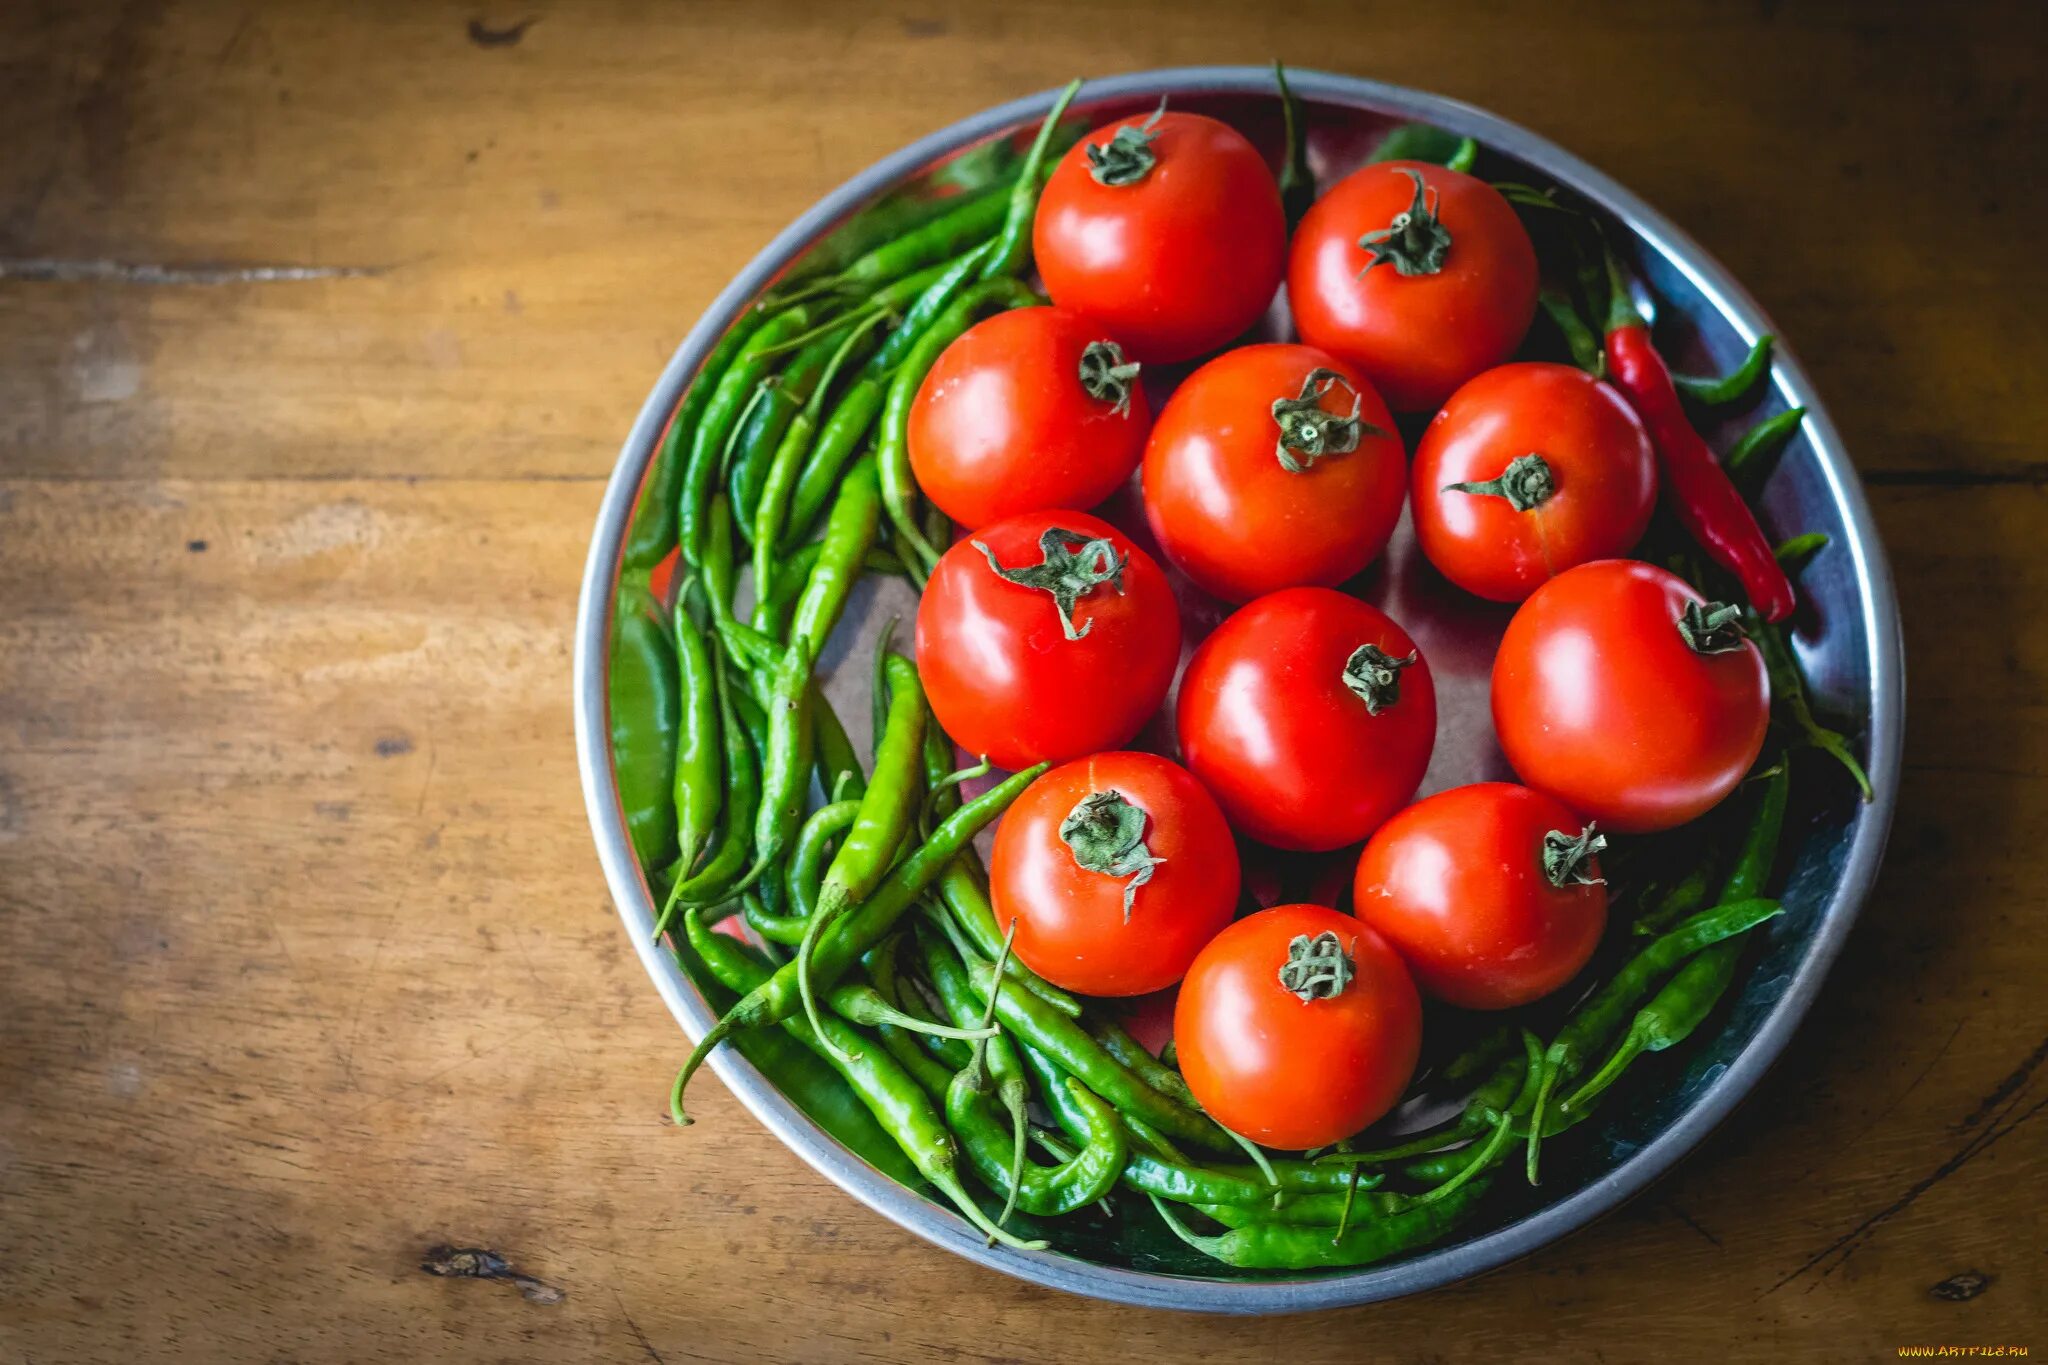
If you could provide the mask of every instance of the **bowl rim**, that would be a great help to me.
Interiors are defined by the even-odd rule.
[[[1875,881],[1893,813],[1903,740],[1905,670],[1893,578],[1858,479],[1832,420],[1789,346],[1775,351],[1774,382],[1788,403],[1802,406],[1816,463],[1842,516],[1868,638],[1870,695],[1868,771],[1876,796],[1858,821],[1837,884],[1793,973],[1748,1044],[1669,1127],[1600,1178],[1513,1223],[1401,1262],[1315,1277],[1242,1281],[1208,1280],[1101,1265],[1061,1254],[991,1247],[958,1215],[897,1184],[833,1140],[731,1047],[714,1053],[710,1065],[753,1115],[811,1167],[869,1208],[937,1246],[1022,1280],[1083,1295],[1146,1307],[1237,1314],[1290,1313],[1365,1304],[1433,1289],[1498,1268],[1580,1228],[1642,1191],[1694,1148],[1738,1105],[1780,1055],[1813,1002]],[[628,840],[610,761],[608,703],[609,628],[625,533],[655,445],[686,381],[739,312],[792,259],[863,202],[951,151],[1044,116],[1058,92],[1049,89],[984,110],[911,143],[847,180],[781,231],[720,293],[672,355],[624,441],[598,513],[580,593],[573,666],[575,732],[582,789],[604,875],[631,943],[675,1019],[694,1041],[716,1017],[652,932],[655,909]],[[1681,271],[1748,344],[1775,327],[1733,276],[1679,228],[1618,182],[1541,136],[1471,104],[1389,83],[1289,67],[1289,83],[1300,98],[1435,124],[1532,164],[1613,214]],[[1194,66],[1139,71],[1087,82],[1078,105],[1155,100],[1165,94],[1273,94],[1272,70],[1262,66]]]

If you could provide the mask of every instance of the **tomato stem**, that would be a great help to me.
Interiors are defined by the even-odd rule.
[[[1077,641],[1087,635],[1093,623],[1076,629],[1071,614],[1078,599],[1106,582],[1120,595],[1123,591],[1122,576],[1129,561],[1108,538],[1090,539],[1078,533],[1051,526],[1040,535],[1041,563],[1013,569],[1003,567],[988,546],[978,539],[970,543],[986,557],[991,570],[1006,581],[1047,592],[1053,597],[1066,638]]]
[[[1346,686],[1364,701],[1370,715],[1376,715],[1399,701],[1399,672],[1419,661],[1419,652],[1413,651],[1403,659],[1390,656],[1375,644],[1366,643],[1359,646],[1348,658],[1342,674]]]
[[[1107,143],[1089,143],[1086,148],[1091,178],[1106,187],[1122,187],[1144,180],[1157,163],[1157,155],[1152,148],[1156,126],[1166,110],[1167,100],[1163,96],[1160,104],[1142,124],[1118,126]]]
[[[1552,886],[1562,889],[1568,885],[1605,885],[1605,879],[1591,874],[1589,866],[1594,857],[1608,846],[1606,837],[1597,833],[1594,823],[1589,823],[1576,835],[1559,830],[1550,831],[1544,835],[1541,857],[1545,876]]]
[[[1361,277],[1380,264],[1391,263],[1399,275],[1406,277],[1433,275],[1442,270],[1453,239],[1438,217],[1422,174],[1409,166],[1393,168],[1414,181],[1415,191],[1411,207],[1394,216],[1386,228],[1366,233],[1357,243],[1373,257],[1360,273]]]
[[[1297,935],[1290,941],[1288,959],[1279,969],[1278,977],[1282,986],[1306,1003],[1336,998],[1348,988],[1355,974],[1355,965],[1335,931],[1325,930],[1315,936]]]
[[[1680,636],[1691,650],[1704,656],[1732,652],[1741,648],[1747,637],[1742,618],[1742,609],[1737,605],[1714,602],[1688,601],[1676,623]]]
[[[1078,867],[1112,877],[1130,877],[1123,888],[1123,921],[1129,922],[1137,889],[1152,880],[1155,867],[1167,861],[1152,855],[1145,841],[1146,811],[1128,802],[1120,792],[1110,789],[1089,794],[1073,807],[1058,829]]]
[[[1511,460],[1500,476],[1483,482],[1462,482],[1445,485],[1441,491],[1455,491],[1478,496],[1496,496],[1504,498],[1516,511],[1529,511],[1547,501],[1556,491],[1555,473],[1540,454],[1532,452]]]
[[[1128,416],[1131,410],[1131,399],[1141,367],[1139,363],[1127,360],[1120,346],[1113,340],[1104,339],[1089,343],[1083,351],[1079,365],[1079,381],[1090,398],[1112,403],[1112,411],[1119,416]]]
[[[1361,419],[1362,395],[1338,372],[1318,367],[1306,376],[1298,396],[1275,398],[1270,409],[1279,430],[1275,456],[1289,473],[1304,473],[1321,457],[1355,451],[1364,435],[1384,436],[1389,433]],[[1332,412],[1321,405],[1323,397],[1339,387],[1353,398],[1349,413]]]

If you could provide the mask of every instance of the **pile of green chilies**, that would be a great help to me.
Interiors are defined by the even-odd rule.
[[[1374,1263],[1442,1238],[1479,1201],[1517,1148],[1533,1184],[1543,1140],[1581,1122],[1635,1057],[1674,1046],[1697,1028],[1732,982],[1745,933],[1781,911],[1765,897],[1787,805],[1788,760],[1760,780],[1745,839],[1718,884],[1708,863],[1639,912],[1634,928],[1651,939],[1577,1006],[1549,1040],[1504,1028],[1439,1070],[1449,1082],[1483,1077],[1456,1118],[1398,1146],[1290,1159],[1261,1151],[1202,1114],[1175,1069],[1009,955],[971,842],[1043,769],[1029,768],[962,804],[954,751],[929,711],[913,663],[882,640],[875,657],[875,749],[864,766],[816,681],[816,663],[862,573],[903,574],[921,585],[946,536],[920,509],[903,439],[912,398],[940,352],[982,315],[1041,301],[1022,280],[1046,155],[1077,82],[1058,101],[1014,175],[966,190],[943,211],[763,300],[722,337],[676,408],[627,538],[615,625],[610,698],[615,767],[632,843],[663,901],[655,933],[672,934],[740,1001],[701,1042],[675,1081],[672,1116],[684,1125],[683,1090],[706,1056],[738,1030],[780,1027],[831,1065],[911,1163],[994,1243],[1043,1247],[1009,1228],[1013,1212],[1050,1219],[1107,1201],[1118,1186],[1149,1199],[1173,1233],[1216,1260],[1247,1269],[1297,1270]],[[1824,745],[1782,641],[1761,631],[1795,743]],[[656,601],[651,577],[674,554],[671,601]],[[753,569],[752,604],[742,615],[735,585],[743,557]],[[712,928],[740,914],[764,948]],[[1001,1205],[993,1214],[970,1190],[970,1180]]]

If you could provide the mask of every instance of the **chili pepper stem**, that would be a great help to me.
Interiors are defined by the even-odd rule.
[[[1418,1205],[1433,1203],[1447,1197],[1474,1178],[1490,1165],[1505,1146],[1512,1128],[1512,1115],[1502,1114],[1494,1126],[1493,1133],[1470,1162],[1443,1183],[1416,1197],[1413,1202]]]
[[[1633,1059],[1645,1050],[1647,1040],[1640,1028],[1632,1027],[1614,1053],[1597,1073],[1560,1105],[1561,1112],[1568,1113],[1581,1110],[1589,1100],[1596,1098],[1618,1078]]]
[[[1545,1111],[1551,1094],[1558,1079],[1560,1067],[1556,1060],[1546,1058],[1542,1076],[1536,1095],[1530,1118],[1526,1162],[1526,1177],[1531,1187],[1539,1184],[1539,1163]]]

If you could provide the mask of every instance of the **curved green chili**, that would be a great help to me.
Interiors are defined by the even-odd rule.
[[[1152,1202],[1169,1229],[1189,1245],[1219,1261],[1238,1268],[1295,1271],[1375,1263],[1431,1243],[1448,1233],[1477,1203],[1491,1182],[1480,1178],[1448,1198],[1353,1224],[1339,1234],[1334,1229],[1273,1222],[1255,1223],[1214,1236],[1198,1236],[1155,1196]]]
[[[953,256],[991,233],[1014,211],[1016,185],[1024,180],[1022,173],[1006,192],[961,195],[958,205],[922,226],[875,247],[831,277],[829,288],[842,292],[863,286],[872,288]]]
[[[832,329],[803,347],[775,379],[771,390],[736,447],[727,472],[728,488],[735,524],[742,537],[750,540],[754,532],[756,509],[771,466],[793,426],[797,426],[851,327],[847,325]],[[807,445],[809,432],[801,432],[793,439]]]
[[[1219,1152],[1234,1153],[1238,1146],[1215,1121],[1153,1088],[1111,1057],[1082,1027],[1029,990],[994,991],[994,969],[989,962],[962,954],[974,990],[984,1000],[995,999],[998,1019],[1021,1041],[1037,1047],[1068,1073],[1128,1115],[1134,1115],[1169,1135]],[[950,930],[950,920],[935,915],[941,927]]]
[[[810,965],[814,983],[831,984],[891,930],[901,915],[918,900],[947,863],[1050,765],[1041,763],[1012,776],[962,808],[935,830],[930,840],[899,863],[867,899],[822,936]],[[793,962],[741,999],[697,1045],[678,1076],[677,1096],[710,1052],[736,1029],[778,1022],[797,1012],[802,1004]]]
[[[872,343],[871,328],[887,314],[877,312],[846,330],[804,406],[791,423],[768,466],[760,488],[751,530],[755,594],[764,601],[772,592],[780,543],[797,476],[812,452],[822,407],[843,365],[863,347]]]
[[[761,797],[754,826],[754,861],[733,889],[741,889],[758,879],[782,856],[802,820],[812,774],[813,708],[809,703],[812,686],[811,657],[799,648],[786,647],[766,678],[766,740],[762,756]]]
[[[780,341],[807,328],[812,314],[806,305],[796,305],[769,318],[746,339],[717,383],[690,438],[690,454],[677,496],[677,536],[683,562],[692,569],[700,567],[702,547],[702,522],[728,439],[734,432],[743,409],[772,370],[773,356],[765,353]]]
[[[979,859],[970,848],[945,869],[937,884],[939,899],[970,946],[985,958],[993,958],[1000,950],[1003,938],[979,870]],[[1080,1019],[1084,1010],[1071,994],[1045,981],[1013,956],[1005,966],[1005,977],[1021,985],[1070,1019]]]
[[[678,502],[695,433],[726,370],[767,319],[759,307],[750,307],[726,330],[697,371],[673,413],[632,519],[623,550],[623,569],[628,572],[650,570],[677,546]]]
[[[1701,911],[1644,947],[1577,1009],[1545,1052],[1533,1110],[1527,1123],[1531,1146],[1530,1165],[1535,1165],[1537,1143],[1547,1134],[1544,1116],[1549,1096],[1557,1086],[1577,1080],[1593,1051],[1607,1044],[1620,1029],[1625,1016],[1655,985],[1699,951],[1783,913],[1778,901],[1758,898],[1719,905]]]
[[[673,647],[656,618],[657,604],[643,586],[624,584],[616,604],[608,692],[614,773],[628,833],[642,869],[650,874],[676,856],[676,816],[673,781],[681,716],[678,669]]]
[[[814,709],[814,763],[821,788],[832,798],[858,801],[866,790],[867,781],[856,752],[836,712],[820,686],[814,684],[811,698]]]
[[[812,812],[801,828],[786,871],[786,895],[793,912],[792,918],[801,923],[809,922],[815,908],[826,855],[833,841],[853,822],[860,807],[859,800],[849,799],[829,803]]]
[[[869,1045],[852,1025],[828,1016],[820,1033],[801,1018],[784,1017],[782,1027],[828,1060],[928,1181],[947,1195],[969,1221],[989,1238],[1020,1249],[1043,1249],[1044,1243],[1016,1238],[991,1222],[958,1181],[957,1148],[941,1116],[921,1086],[883,1050]],[[686,934],[715,976],[745,998],[764,987],[769,977],[765,970],[735,944],[726,949],[712,940],[723,938],[705,928],[696,912],[685,914]],[[671,1099],[672,1116],[680,1127],[690,1122],[681,1107],[682,1077]]]
[[[1066,1081],[1074,1102],[1088,1117],[1088,1140],[1058,1167],[1046,1168],[1026,1161],[1020,1178],[1012,1179],[1013,1167],[1007,1156],[1012,1137],[986,1108],[986,1093],[973,1088],[971,1068],[954,1075],[946,1093],[946,1114],[962,1149],[984,1184],[1029,1214],[1050,1217],[1075,1211],[1103,1197],[1116,1182],[1124,1166],[1128,1143],[1114,1110],[1075,1081]]]
[[[788,638],[794,650],[814,659],[839,620],[878,529],[881,510],[875,460],[865,456],[848,471],[829,514],[822,547],[798,599]]]
[[[1081,87],[1082,81],[1076,78],[1064,88],[1045,116],[1010,191],[995,250],[981,270],[984,281],[1019,274],[1030,266],[1033,223],[1041,186],[1041,169],[1061,118]]]
[[[892,376],[880,421],[876,458],[883,501],[901,546],[911,547],[926,573],[939,556],[918,525],[912,510],[917,494],[907,449],[907,428],[911,407],[922,382],[942,352],[984,313],[1034,305],[1041,301],[1027,286],[1004,275],[980,282],[960,295],[918,339]]]
[[[1607,1089],[1638,1054],[1665,1050],[1685,1040],[1711,1012],[1732,981],[1741,953],[1744,934],[1738,933],[1709,946],[1685,963],[1635,1016],[1626,1034],[1604,1066],[1560,1106],[1564,1112],[1580,1111]],[[1768,882],[1777,855],[1789,793],[1789,763],[1782,763],[1766,781],[1741,850],[1719,897],[1723,903],[1757,896]]]
[[[865,898],[886,874],[911,827],[921,796],[918,774],[927,707],[914,663],[892,650],[884,653],[890,699],[887,722],[877,749],[873,775],[850,826],[822,880],[810,922],[796,957],[799,989],[806,1013],[816,1027],[816,1008],[810,976],[810,961],[820,935],[843,915],[850,906]]]
[[[727,788],[719,841],[706,863],[694,874],[676,881],[654,929],[657,937],[664,931],[677,906],[702,906],[730,899],[730,887],[746,866],[750,848],[749,833],[760,797],[758,759],[748,732],[739,719],[734,705],[735,689],[722,668],[715,671],[715,689],[718,700]]]
[[[679,597],[672,614],[681,703],[679,734],[674,767],[673,792],[680,867],[687,875],[715,829],[724,798],[724,777],[716,689],[717,668],[706,640]]]

